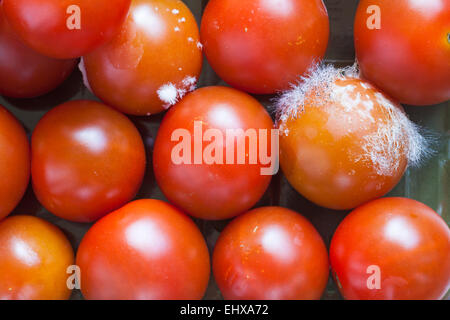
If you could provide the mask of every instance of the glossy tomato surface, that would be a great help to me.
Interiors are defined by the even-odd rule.
[[[450,287],[450,229],[441,217],[430,208],[423,204],[414,200],[403,198],[382,198],[368,203],[356,209],[345,218],[338,228],[333,237],[330,249],[330,258],[335,278],[343,296],[348,299],[441,299]]]
[[[42,219],[31,216],[12,216],[0,222],[0,300],[61,300],[69,298],[71,292],[68,288],[66,282],[68,277],[67,268],[74,264],[74,255],[72,247],[64,234],[57,227]]]
[[[405,115],[401,106],[389,99],[369,83],[353,77],[344,77],[320,84],[324,86],[308,91],[306,100],[302,106],[292,105],[297,115],[287,113],[283,115],[279,126],[282,132],[280,138],[280,163],[284,173],[290,183],[298,192],[311,201],[323,207],[339,210],[351,209],[368,201],[385,195],[401,180],[408,163],[408,155],[415,147],[410,141],[416,141],[419,147],[421,139],[419,135],[413,139],[414,128]],[[323,92],[323,87],[332,90]]]
[[[68,220],[82,222],[88,222],[93,221],[120,207],[133,198],[141,185],[145,170],[146,159],[144,145],[138,131],[131,121],[119,112],[98,102],[85,100],[78,100],[65,103],[51,110],[41,119],[33,133],[32,140],[32,174],[33,188],[38,199],[51,213]]]
[[[199,31],[194,16],[186,5],[180,0],[133,0],[129,15],[120,32],[111,42],[92,53],[84,57],[84,67],[89,85],[94,93],[108,104],[125,113],[137,115],[148,115],[158,113],[169,107],[179,100],[185,94],[194,89],[202,67],[202,51],[199,42]]]
[[[11,0],[3,0],[2,3],[7,19],[23,40],[33,49],[47,56],[62,59],[76,58],[86,54],[102,44],[110,40],[119,30],[127,14],[130,4],[130,0]]]
[[[0,4],[0,94],[5,96],[17,98],[29,98],[42,95],[51,91],[61,84],[72,72],[76,64],[76,60],[59,60],[46,57],[26,46],[14,32],[4,17],[2,6]]]
[[[10,112],[0,105],[0,196],[0,220],[7,216],[17,205],[22,198],[29,183],[30,173],[30,148],[28,139],[24,128]]]
[[[450,0],[361,0],[356,15],[354,34],[357,59],[363,76],[375,84],[388,94],[402,103],[414,105],[427,105],[440,103],[450,100]],[[375,29],[376,17],[379,17],[379,29]]]
[[[271,180],[271,175],[261,175],[261,169],[269,166],[263,165],[259,156],[252,164],[250,159],[251,147],[257,147],[256,157],[261,144],[270,156],[271,144],[271,132],[273,121],[262,105],[249,95],[231,88],[221,87],[205,87],[188,94],[184,99],[168,111],[161,124],[155,143],[153,157],[154,172],[158,184],[169,201],[193,216],[204,219],[218,220],[230,218],[248,210],[262,197]],[[253,143],[244,135],[248,129],[254,130],[256,134],[261,130],[267,133],[267,141],[255,135]],[[245,154],[242,163],[238,163],[239,150],[237,145],[240,138],[244,141]],[[227,135],[227,130],[236,130],[235,136]],[[233,157],[226,158],[232,152]]]
[[[283,299],[295,300],[300,299],[319,299],[324,291],[329,275],[328,255],[324,242],[311,223],[299,214],[291,210],[279,207],[262,207],[248,212],[232,221],[221,234],[215,246],[213,258],[213,270],[216,281],[225,299],[249,299],[253,300],[266,299],[274,300]]]
[[[200,232],[194,223],[184,214],[172,206],[160,200],[139,200],[130,203],[100,220],[90,229],[83,239],[77,254],[77,264],[81,270],[81,289],[85,298],[90,299],[199,299],[203,297],[208,283],[210,272],[209,253],[205,242]]]
[[[299,78],[312,64],[322,59],[327,48],[329,33],[329,22],[326,7],[321,0],[281,0],[277,1],[259,0],[210,0],[206,8],[202,19],[201,30],[201,38],[206,56],[214,70],[223,80],[234,87],[251,93],[262,94],[267,94],[288,89],[291,83],[296,82]]]

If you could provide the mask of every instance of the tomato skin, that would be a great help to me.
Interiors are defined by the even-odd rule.
[[[423,204],[414,200],[403,198],[383,198],[368,203],[356,209],[346,217],[336,231],[331,243],[330,252],[330,259],[333,271],[340,284],[340,291],[346,299],[384,299],[407,300],[441,299],[450,287],[450,230],[442,218],[430,208]],[[366,269],[373,264],[379,267],[381,276],[380,289],[368,289],[367,282],[370,275]]]
[[[132,202],[106,216],[100,220],[90,229],[81,242],[77,255],[77,264],[81,270],[81,290],[86,299],[150,299],[154,300],[165,299],[202,299],[208,283],[210,271],[209,253],[205,242],[200,232],[194,223],[180,211],[165,202],[158,200],[147,199]]]
[[[74,264],[74,255],[72,247],[63,232],[53,225],[40,218],[29,216],[12,216],[0,222],[0,278],[0,300],[64,300],[70,297],[71,291],[66,284],[68,276],[66,272],[68,267]]]
[[[363,76],[372,82],[388,94],[402,103],[413,105],[429,105],[444,102],[450,99],[450,0],[411,1],[407,0],[390,1],[386,0],[361,0],[356,15],[354,33],[357,59]],[[367,8],[374,5],[379,6],[381,14],[381,29],[370,30],[367,26],[367,21],[371,15],[366,12]]]
[[[213,256],[213,270],[216,281],[225,299],[243,299],[248,300],[271,299],[287,299],[291,300],[302,299],[319,299],[324,291],[329,275],[328,255],[324,242],[311,223],[299,214],[291,210],[279,207],[262,207],[250,211],[232,221],[224,230],[217,241]]]
[[[47,56],[59,59],[67,59],[76,58],[84,55],[110,40],[118,31],[127,14],[131,0],[98,0],[94,1],[88,0],[3,0],[2,4],[7,19],[13,28],[28,45],[35,50]],[[73,10],[70,14],[68,8],[74,5],[78,6],[80,11],[80,29],[69,29],[68,23],[72,22]]]
[[[16,98],[30,98],[42,95],[51,91],[61,84],[72,72],[76,64],[76,60],[60,60],[49,58],[40,54],[29,48],[23,43],[11,28],[4,17],[2,6],[0,4],[0,50],[2,53],[0,56],[0,94],[6,96]]]
[[[321,0],[284,0],[278,1],[256,0],[249,0],[244,2],[240,0],[210,0],[206,8],[202,19],[201,30],[201,37],[206,57],[216,73],[229,84],[236,88],[255,94],[269,94],[288,89],[312,64],[323,58],[327,47],[329,35],[329,22],[326,7]]]
[[[311,92],[312,100],[307,102],[297,117],[289,117],[287,121],[280,126],[282,133],[280,137],[280,162],[283,172],[292,186],[307,199],[323,207],[338,210],[352,209],[368,201],[384,196],[400,181],[408,164],[408,152],[409,138],[407,128],[400,117],[404,114],[403,108],[395,102],[387,99],[379,90],[368,83],[357,78],[345,77],[329,85],[335,87],[330,95],[336,95],[332,102],[323,104],[322,97],[316,98],[315,92]],[[392,105],[390,109],[384,108],[385,101]],[[390,142],[395,138],[395,144]]]
[[[148,115],[161,112],[176,101],[170,103],[162,100],[158,92],[164,85],[171,84],[177,88],[179,96],[171,96],[169,100],[178,100],[182,94],[192,90],[201,72],[203,56],[199,42],[199,33],[197,24],[193,15],[185,4],[179,0],[133,0],[128,17],[120,32],[111,42],[88,55],[84,57],[84,63],[89,84],[95,94],[109,105],[124,113],[136,115]]]
[[[15,208],[22,198],[29,183],[30,175],[30,148],[28,139],[25,131],[23,127],[9,111],[0,105],[0,196],[0,220],[7,216]]]
[[[273,127],[273,122],[268,113],[260,103],[249,95],[231,88],[221,87],[204,87],[189,94],[182,100],[168,111],[162,122],[154,145],[153,162],[156,181],[169,201],[194,217],[212,220],[219,220],[231,218],[250,209],[263,195],[271,180],[271,176],[261,174],[262,164],[250,164],[247,153],[245,164],[228,164],[224,160],[222,164],[208,164],[204,161],[200,164],[173,163],[172,154],[174,149],[180,142],[171,140],[172,135],[176,130],[183,129],[188,131],[192,138],[191,142],[195,142],[195,121],[201,121],[203,133],[210,129],[219,129],[225,138],[227,129],[260,129],[267,130],[270,139],[270,131]],[[236,145],[223,142],[222,147],[222,154],[226,155],[228,148]],[[204,142],[202,146],[202,156],[208,144]],[[194,143],[191,143],[191,154],[195,155]],[[271,150],[270,141],[268,142],[267,150]],[[248,151],[248,142],[245,149]]]
[[[32,176],[33,188],[38,199],[50,212],[64,219],[80,222],[91,222],[120,207],[133,198],[136,194],[142,182],[145,171],[146,159],[144,145],[138,131],[131,121],[123,115],[115,110],[95,101],[80,100],[65,103],[51,110],[40,121],[32,135]]]

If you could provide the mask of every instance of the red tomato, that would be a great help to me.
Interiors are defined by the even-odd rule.
[[[158,200],[139,200],[130,203],[100,220],[90,229],[81,242],[77,255],[77,264],[81,270],[81,290],[86,299],[189,299],[202,299],[208,283],[210,271],[209,253],[205,242],[200,232],[194,223],[180,211],[165,202]]]
[[[59,300],[68,299],[71,293],[66,284],[68,277],[67,268],[75,263],[73,250],[67,238],[57,227],[41,219],[30,216],[14,216],[6,219],[0,223],[0,300]]]
[[[237,218],[229,224],[221,234],[216,244],[213,256],[213,270],[216,281],[225,299],[238,299],[253,300],[268,299],[275,300],[319,299],[324,291],[329,275],[329,268],[327,251],[323,240],[310,222],[300,215],[293,211],[279,207],[263,207],[251,211]]]
[[[368,79],[388,94],[402,103],[414,105],[428,105],[444,102],[450,99],[450,0],[360,0],[356,16],[354,31],[356,52],[361,71],[364,77]],[[380,19],[380,28],[376,30],[377,14]]]
[[[335,278],[344,297],[348,299],[441,299],[450,287],[450,229],[439,215],[427,206],[416,201],[404,198],[382,198],[368,203],[356,209],[344,219],[333,237],[330,249],[330,258]]]
[[[29,182],[30,174],[30,151],[29,142],[25,131],[19,122],[4,107],[0,105],[0,194],[0,220],[7,216],[13,210],[23,197]]]
[[[93,221],[120,207],[133,198],[136,194],[142,182],[145,171],[146,160],[144,145],[139,132],[130,120],[120,113],[104,105],[94,101],[73,101],[61,105],[48,112],[39,122],[32,136],[32,178],[34,191],[38,199],[50,212],[64,219],[81,222],[88,222]]]
[[[119,34],[108,44],[88,55],[84,59],[84,67],[89,85],[95,94],[108,104],[125,113],[137,115],[148,115],[160,112],[174,104],[186,93],[193,90],[201,71],[202,63],[202,53],[199,41],[199,31],[194,17],[191,12],[181,0],[133,0],[129,15]]]
[[[326,7],[321,0],[280,0],[276,1],[264,0],[211,0],[206,7],[201,24],[201,37],[206,56],[214,70],[221,78],[234,87],[248,92],[260,94],[268,94],[287,89],[315,62],[323,58],[327,47],[329,35],[329,22]]]
[[[29,98],[42,95],[51,91],[61,84],[72,72],[76,64],[76,60],[60,60],[49,58],[38,53],[24,45],[8,24],[4,18],[2,6],[0,4],[0,75],[0,94],[3,95],[16,98]]]
[[[340,210],[353,208],[370,200],[378,198],[386,194],[400,181],[408,164],[416,164],[427,150],[427,145],[424,139],[419,133],[416,126],[408,119],[400,105],[388,98],[381,92],[366,81],[362,81],[352,74],[341,76],[341,70],[328,66],[314,71],[310,78],[281,97],[278,103],[279,127],[281,131],[280,144],[280,162],[284,173],[292,186],[307,199],[323,207]]]
[[[221,87],[208,87],[199,89],[188,95],[167,113],[160,126],[154,147],[154,170],[157,183],[170,201],[193,216],[204,219],[218,220],[230,218],[246,211],[256,204],[270,184],[271,176],[261,174],[261,170],[264,166],[259,158],[251,164],[249,154],[251,146],[264,145],[271,152],[270,131],[273,127],[272,119],[262,105],[249,95],[231,88]],[[248,142],[245,133],[248,129],[256,131],[260,129],[268,133],[267,143],[256,135],[254,142]],[[240,165],[237,158],[239,150],[237,146],[238,140],[245,143],[245,158]],[[226,130],[243,130],[236,133],[234,139]],[[207,137],[213,130],[222,137],[212,135]],[[230,153],[234,152],[231,162],[227,158]],[[208,159],[206,154],[212,154],[215,159]],[[213,142],[218,147],[211,151]],[[178,149],[184,145],[184,150]]]
[[[26,43],[35,50],[47,56],[62,59],[67,59],[79,57],[88,53],[102,44],[110,40],[118,31],[127,14],[131,0],[9,0],[3,0],[2,3],[6,17],[12,26]]]

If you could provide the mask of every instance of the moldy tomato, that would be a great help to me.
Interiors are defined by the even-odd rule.
[[[408,164],[412,165],[418,162],[427,150],[426,141],[419,133],[417,127],[408,119],[400,105],[388,98],[380,91],[367,82],[360,80],[353,67],[344,71],[328,66],[315,68],[307,79],[279,98],[277,105],[278,115],[278,125],[280,129],[280,162],[284,173],[293,187],[306,198],[321,206],[333,209],[350,209],[370,200],[383,196],[399,182]]]
[[[76,58],[86,54],[102,44],[110,40],[118,31],[127,14],[130,4],[130,0],[11,0],[3,0],[2,4],[7,19],[23,40],[33,49],[47,56],[60,59]]]
[[[261,147],[265,147],[265,151],[273,153],[270,134],[273,127],[273,121],[262,105],[249,95],[231,88],[221,87],[204,87],[189,94],[167,112],[159,129],[154,148],[154,172],[158,184],[167,198],[174,204],[193,216],[204,219],[218,220],[231,218],[250,209],[263,195],[271,180],[271,175],[262,175],[263,164],[261,156],[252,163],[250,159],[251,147],[258,147],[257,156],[261,153]],[[249,129],[255,133],[253,141],[245,134]],[[259,130],[268,134],[266,142],[258,134]],[[238,147],[239,141],[245,144],[243,150]],[[183,151],[177,148],[181,145],[186,145]],[[217,148],[210,148],[213,143]]]
[[[329,35],[329,22],[326,7],[321,0],[281,0],[277,1],[259,0],[210,0],[206,8],[202,19],[201,30],[201,37],[206,56],[214,70],[223,80],[234,87],[251,93],[262,94],[268,94],[288,89],[291,83],[295,82],[312,64],[323,58],[327,47]]]
[[[35,193],[39,201],[52,213],[67,220],[82,222],[91,222],[120,207],[133,198],[136,194],[141,184],[145,170],[146,159],[143,141],[137,129],[127,117],[113,109],[94,101],[71,101],[57,107],[48,112],[39,122],[33,133],[32,140],[32,180]]]
[[[10,112],[0,105],[0,196],[0,220],[7,216],[17,205],[23,197],[29,182],[30,172],[30,151],[29,142],[25,131],[21,125]]]
[[[68,277],[67,268],[75,263],[73,250],[67,238],[57,227],[39,218],[28,216],[12,216],[0,222],[0,300],[59,300],[68,299],[71,293],[66,283]]]
[[[159,200],[139,200],[130,203],[100,220],[87,232],[80,245],[77,255],[77,264],[81,270],[82,293],[86,299],[202,299],[208,283],[210,272],[210,265],[208,249],[200,232],[194,223],[180,211],[168,204]]]
[[[199,40],[199,31],[194,17],[188,8],[179,0],[133,0],[128,17],[120,32],[111,42],[88,55],[84,57],[81,67],[86,76],[87,84],[97,96],[111,106],[124,113],[138,115],[148,115],[161,112],[175,103],[186,93],[194,89],[202,67],[202,52]]]
[[[279,207],[264,207],[250,211],[232,221],[221,234],[216,244],[213,257],[213,270],[216,281],[225,299],[257,299],[319,299],[324,291],[329,275],[329,268],[327,251],[323,240],[310,222],[300,215],[290,210]]]
[[[356,15],[354,30],[355,43],[357,59],[360,65],[362,75],[388,94],[402,103],[414,105],[427,105],[440,103],[450,100],[450,0],[361,0]],[[378,17],[380,22],[379,29],[375,29]],[[367,13],[370,8],[375,11]]]
[[[345,218],[336,231],[331,242],[330,257],[332,268],[337,282],[341,292],[346,299],[382,299],[407,300],[441,299],[450,287],[450,230],[442,218],[430,208],[423,204],[416,201],[404,198],[383,198],[368,203],[356,209]]]

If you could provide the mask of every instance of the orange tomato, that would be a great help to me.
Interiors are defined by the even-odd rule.
[[[283,172],[293,187],[306,198],[321,206],[334,209],[350,209],[370,200],[383,196],[399,182],[410,160],[411,164],[419,159],[422,152],[426,149],[423,140],[414,124],[410,122],[400,105],[388,98],[372,85],[353,76],[341,76],[339,71],[330,66],[320,68],[306,81],[280,98],[278,105],[279,115],[279,127],[281,131],[280,144],[280,161]]]
[[[0,223],[0,300],[61,300],[70,298],[71,291],[67,286],[66,282],[68,278],[67,268],[74,264],[74,255],[72,247],[63,232],[53,225],[39,218],[31,216],[14,216],[6,219]]]
[[[84,57],[84,67],[89,85],[94,93],[109,105],[124,113],[138,115],[147,115],[161,112],[175,103],[186,93],[193,90],[200,74],[202,63],[202,52],[199,40],[199,31],[194,17],[188,8],[179,0],[133,0],[128,17],[119,34],[111,42],[88,55]]]

